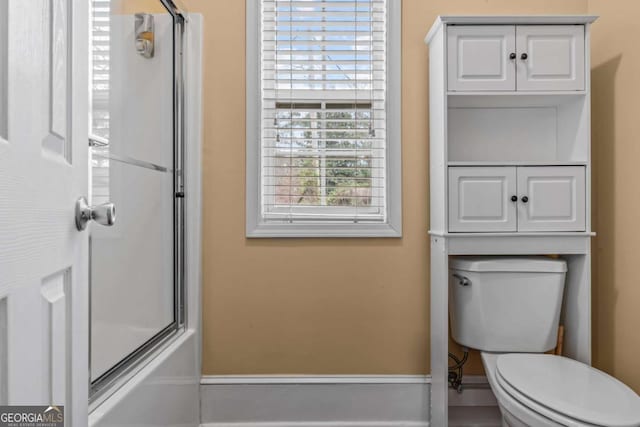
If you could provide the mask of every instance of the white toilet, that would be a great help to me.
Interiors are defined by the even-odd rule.
[[[640,427],[640,398],[635,392],[618,380],[583,363],[565,357],[543,354],[555,347],[567,267],[565,261],[541,257],[458,257],[451,260],[449,282],[451,327],[453,339],[461,345],[481,351],[483,364],[491,387],[500,405],[504,425],[513,427],[528,426],[585,426]]]

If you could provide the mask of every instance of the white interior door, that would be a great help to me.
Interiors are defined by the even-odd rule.
[[[542,167],[518,167],[518,191],[520,196],[518,216],[518,231],[585,231],[585,168],[581,166],[544,166]]]
[[[517,229],[516,207],[517,203],[516,180],[516,167],[449,167],[449,232],[513,232]]]
[[[77,231],[74,219],[74,208],[78,197],[87,195],[88,184],[87,141],[88,84],[87,77],[88,50],[87,39],[88,19],[87,2],[62,0],[2,0],[0,10],[0,67],[1,97],[0,120],[0,404],[65,405],[66,426],[86,427],[88,390],[88,274],[87,233]]]
[[[516,89],[515,61],[516,57],[515,34],[515,26],[500,25],[498,26],[451,26],[447,28],[448,40],[448,89],[452,91],[503,91],[512,91]]]
[[[585,62],[584,33],[584,25],[536,25],[528,26],[516,26],[517,62],[517,90],[527,91],[532,90],[564,90],[569,91],[584,90]]]

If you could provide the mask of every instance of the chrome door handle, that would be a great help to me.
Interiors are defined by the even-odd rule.
[[[99,224],[106,226],[112,226],[115,222],[116,218],[115,207],[114,203],[106,203],[95,206],[89,206],[86,199],[84,197],[80,197],[76,202],[75,211],[75,221],[77,229],[81,231],[85,229],[87,224],[90,220],[94,220]]]

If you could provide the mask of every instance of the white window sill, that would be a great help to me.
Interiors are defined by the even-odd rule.
[[[266,224],[262,223],[252,227],[247,227],[246,238],[398,238],[402,237],[402,232],[401,227],[395,227],[390,224],[373,224],[369,223],[351,224]]]

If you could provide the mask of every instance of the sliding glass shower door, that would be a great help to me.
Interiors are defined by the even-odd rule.
[[[90,232],[91,264],[90,279],[91,293],[90,370],[93,392],[103,389],[177,330],[180,324],[180,220],[180,150],[177,113],[178,89],[175,42],[179,42],[179,25],[160,1],[92,0],[92,134],[89,139],[91,148],[92,204],[113,203],[116,209],[116,221],[112,227],[92,227]]]

